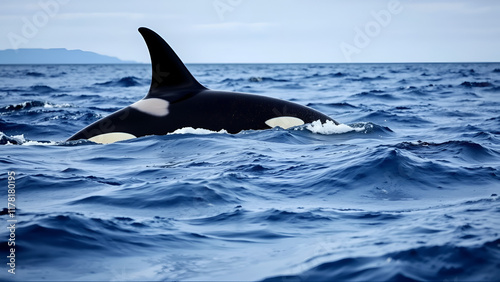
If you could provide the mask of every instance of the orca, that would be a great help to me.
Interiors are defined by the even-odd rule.
[[[145,97],[137,102],[93,123],[70,137],[67,141],[86,139],[98,143],[110,143],[150,135],[164,135],[186,127],[206,129],[213,131],[219,131],[224,130],[232,134],[238,133],[244,130],[259,130],[280,127],[285,129],[313,122],[319,120],[323,123],[327,121],[333,121],[337,126],[338,123],[326,115],[305,106],[282,100],[259,95],[211,90],[201,85],[192,75],[170,46],[155,32],[142,26],[139,31],[143,37],[149,50],[152,68],[152,78],[149,91]]]

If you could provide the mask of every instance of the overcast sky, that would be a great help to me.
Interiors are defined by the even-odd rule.
[[[356,62],[500,62],[500,0],[344,0],[166,0],[137,1],[93,0],[0,0],[0,49],[35,48],[56,48],[79,49],[141,62],[149,62],[149,55],[137,28],[143,26],[153,29],[163,37],[186,63],[303,63],[308,62],[331,63]]]

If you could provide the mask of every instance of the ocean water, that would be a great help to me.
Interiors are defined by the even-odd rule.
[[[166,136],[151,136],[105,145],[85,141],[65,142],[68,137],[89,124],[144,97],[149,89],[150,65],[0,65],[0,209],[0,250],[1,258],[0,281],[57,280],[229,281],[500,281],[500,64],[464,63],[460,64],[332,64],[188,65],[199,82],[212,89],[245,92],[277,97],[317,109],[340,122],[341,126],[315,123],[285,130],[244,131],[234,135],[187,128]],[[9,238],[15,239],[15,274],[10,273],[11,249]],[[15,194],[8,196],[9,183],[15,186]],[[8,174],[13,172],[16,178],[9,181]],[[9,198],[16,207],[9,210]]]

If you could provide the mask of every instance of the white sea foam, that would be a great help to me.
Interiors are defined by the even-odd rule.
[[[24,145],[28,146],[35,145],[58,145],[59,143],[60,142],[52,141],[42,141],[26,140],[24,136],[24,134],[19,135],[9,136],[5,134],[2,132],[0,132],[0,139],[5,138],[7,142],[3,145]]]
[[[61,142],[51,141],[40,141],[28,140],[30,141],[26,141],[20,145],[28,146],[39,145],[48,146],[59,145],[60,143]]]
[[[59,104],[54,104],[47,102],[46,101],[43,107],[46,108],[63,108],[72,107],[72,105],[67,103]]]
[[[341,124],[337,125],[332,121],[327,121],[323,123],[322,124],[320,120],[313,122],[305,126],[306,129],[314,133],[328,135],[337,134],[341,134],[351,132],[353,131],[360,132],[366,129],[365,126],[361,127],[352,127],[346,124]]]
[[[21,144],[25,142],[26,141],[23,134],[19,135],[11,136],[9,136],[2,132],[0,132],[0,139],[6,139],[7,143],[6,141],[5,145],[10,145]]]
[[[327,135],[348,133],[353,131],[357,132],[361,132],[366,130],[369,123],[363,124],[359,127],[353,127],[346,124],[341,124],[337,125],[332,121],[327,121],[324,123],[318,120],[302,127],[296,127],[295,130],[300,130],[304,128],[314,133]],[[213,131],[206,129],[201,128],[183,127],[185,128],[178,129],[173,132],[168,134],[193,134],[197,135],[216,134],[227,134],[228,132],[223,129],[219,131]]]
[[[206,129],[201,128],[183,127],[185,128],[178,129],[171,133],[169,134],[194,134],[198,135],[215,134],[225,134],[229,133],[227,131],[223,129],[219,131],[213,131]]]
[[[15,104],[4,107],[4,109],[9,110],[19,110],[33,107],[33,108],[37,107],[50,108],[62,108],[73,107],[70,103],[55,104],[45,101],[26,101],[18,104]]]

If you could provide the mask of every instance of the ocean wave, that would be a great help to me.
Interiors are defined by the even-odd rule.
[[[138,78],[134,76],[128,76],[122,78],[101,83],[95,83],[94,86],[111,87],[127,87],[142,86],[147,84],[144,79]]]
[[[437,157],[444,154],[448,155],[452,154],[454,158],[462,161],[466,163],[478,163],[483,164],[489,161],[493,161],[500,158],[500,152],[477,143],[469,141],[453,140],[441,143],[425,142],[421,141],[415,142],[404,142],[394,145],[394,147],[410,151],[420,151],[424,150],[428,154],[432,154]]]
[[[280,79],[268,77],[251,77],[247,80],[250,82],[258,82],[256,83],[265,82],[290,82],[290,80],[284,79]]]
[[[278,89],[293,90],[298,90],[307,88],[300,83],[288,83],[290,84],[280,85],[274,85],[270,87],[273,89]]]
[[[374,281],[378,280],[391,281],[427,281],[432,280],[449,281],[453,280],[464,281],[493,281],[497,279],[499,274],[497,262],[500,258],[498,247],[500,239],[482,244],[465,247],[459,247],[447,244],[427,247],[418,247],[389,253],[379,256],[342,258],[326,262],[295,275],[277,276],[266,278],[262,282],[295,281]]]
[[[488,119],[483,123],[487,126],[491,126],[490,125],[492,126],[485,130],[493,134],[500,135],[500,116],[497,117],[493,117]]]
[[[398,99],[397,97],[393,95],[380,90],[372,90],[367,92],[365,92],[367,91],[352,95],[351,97],[355,98],[364,99],[370,99],[372,98],[386,100],[394,100]]]
[[[312,224],[331,222],[339,218],[336,214],[326,213],[320,210],[304,211],[283,210],[277,209],[271,209],[263,211],[253,211],[245,210],[241,205],[236,206],[234,211],[221,213],[213,216],[204,217],[188,220],[189,224],[196,225],[203,225],[207,224],[214,225],[223,225],[236,223],[245,221],[248,222],[259,222],[271,224],[278,224],[282,223],[287,224],[295,224],[299,225],[303,228]]]
[[[462,134],[461,135],[461,139],[462,138],[470,140],[472,139],[477,141],[478,142],[488,142],[491,144],[500,144],[500,130],[495,132],[479,131],[474,133],[470,133],[466,132]]]
[[[309,76],[303,77],[306,79],[317,79],[332,78],[336,78],[345,77],[349,75],[346,73],[339,72],[335,72],[333,73],[322,74],[316,73],[314,74]]]
[[[358,123],[351,126],[346,124],[341,124],[337,125],[331,121],[327,121],[323,124],[319,120],[303,126],[295,127],[294,130],[300,130],[304,129],[304,128],[313,133],[325,135],[329,135],[342,134],[350,132],[363,132],[365,133],[373,131],[374,125],[370,123]],[[196,135],[219,134],[228,134],[228,132],[223,129],[219,131],[213,131],[206,129],[198,128],[187,127],[178,129],[168,135],[179,134],[192,134]],[[387,131],[391,131],[390,129],[386,128]]]
[[[432,122],[420,117],[415,115],[404,114],[398,114],[386,111],[387,110],[378,110],[365,115],[357,120],[368,120],[376,122],[387,123],[387,122],[409,124],[407,123],[416,124],[431,124]]]
[[[7,94],[12,93],[10,92],[14,93],[25,92],[25,90],[21,88],[22,87],[16,88],[3,87],[1,88],[0,89],[0,93],[3,92]]]
[[[25,142],[26,141],[23,135],[7,136],[5,133],[1,132],[0,133],[0,145],[19,145]]]
[[[106,219],[87,217],[82,214],[76,213],[68,213],[56,214],[38,214],[35,216],[27,214],[23,218],[31,218],[31,221],[23,220],[17,224],[16,234],[23,242],[23,246],[29,250],[28,254],[30,257],[42,255],[48,252],[54,255],[57,253],[61,255],[68,250],[74,250],[80,253],[86,253],[90,254],[96,251],[103,251],[108,254],[129,254],[133,251],[139,251],[143,248],[150,247],[160,242],[167,243],[167,241],[182,242],[182,238],[174,235],[169,236],[165,234],[157,236],[149,235],[155,239],[148,240],[144,240],[144,234],[140,233],[149,225],[160,220],[158,219],[152,220],[144,224],[131,219],[114,217],[116,218]],[[166,231],[171,226],[167,221],[163,225]],[[155,223],[158,227],[161,224]]]
[[[463,187],[483,185],[483,187],[487,187],[500,180],[496,169],[485,164],[485,160],[493,161],[498,158],[498,153],[483,149],[482,153],[475,148],[471,149],[470,144],[461,142],[453,143],[448,142],[431,147],[428,147],[422,143],[410,145],[405,143],[388,146],[384,145],[377,150],[379,155],[371,160],[367,158],[367,167],[373,168],[377,168],[376,171],[384,171],[384,175],[391,175],[392,183],[396,187],[404,187],[405,183],[416,188],[419,187],[425,189],[432,187],[435,189],[445,189],[449,190],[457,189],[465,195],[465,191],[462,191],[458,188]],[[453,149],[453,155],[457,160],[453,162],[440,160],[444,154],[451,155],[450,153],[442,153]],[[386,193],[389,190],[385,189],[378,192]],[[463,151],[466,147],[468,151]],[[378,179],[375,175],[373,179]]]
[[[311,178],[310,182],[315,194],[333,193],[332,186],[338,190],[334,193],[345,194],[344,188],[349,187],[358,191],[359,197],[364,197],[377,201],[412,201],[426,199],[434,199],[443,193],[449,198],[465,198],[475,195],[486,195],[500,179],[498,172],[495,168],[462,162],[458,165],[440,160],[441,154],[431,159],[432,151],[427,152],[424,147],[414,151],[401,149],[396,146],[383,145],[371,150],[352,152],[349,158],[340,156],[341,160],[350,161],[348,166],[338,166],[318,171],[321,177],[316,176]],[[466,191],[467,187],[483,187],[484,192]]]
[[[334,221],[339,218],[333,214],[329,213],[325,213],[320,210],[302,211],[299,212],[295,211],[291,211],[275,209],[271,209],[266,211],[254,214],[254,220],[257,222],[267,222],[271,224],[281,223],[294,224],[299,224],[303,227],[308,226],[312,224],[326,223]]]
[[[356,82],[371,82],[375,81],[388,80],[388,78],[384,76],[378,75],[380,76],[372,77],[366,77],[352,78],[348,78],[345,80]]]
[[[9,105],[2,108],[0,108],[0,112],[6,112],[24,110],[38,107],[49,108],[63,108],[72,107],[72,105],[67,103],[60,104],[56,104],[44,101],[31,100],[33,101],[28,101],[18,104]]]
[[[465,81],[460,85],[466,87],[473,88],[477,87],[478,88],[489,87],[493,86],[493,84],[489,82],[473,82]]]
[[[0,145],[23,145],[27,146],[40,145],[48,146],[61,144],[59,142],[53,141],[41,141],[29,140],[25,139],[24,134],[9,136],[4,133],[0,131]]]
[[[59,91],[55,89],[46,85],[34,85],[29,88],[29,91],[32,91],[38,94],[47,94]]]
[[[305,106],[312,107],[317,107],[324,106],[332,108],[337,108],[341,109],[350,108],[358,108],[358,107],[346,102],[342,102],[340,103],[309,103]]]
[[[45,77],[46,75],[42,73],[33,71],[29,71],[25,73],[26,76],[37,77]]]
[[[223,129],[219,131],[213,131],[206,129],[201,128],[183,127],[185,128],[178,129],[171,133],[168,134],[191,134],[198,135],[217,134],[228,134],[228,132],[227,131]]]
[[[225,79],[219,82],[219,83],[224,84],[228,86],[234,86],[241,83],[245,82],[247,80],[241,79],[243,78],[235,79],[229,78],[225,78]]]
[[[487,89],[486,90],[486,91],[493,92],[497,93],[500,92],[500,86],[493,86],[495,87],[491,87]]]
[[[228,204],[238,204],[237,198],[216,187],[214,187],[205,181],[180,181],[175,183],[170,183],[170,185],[155,185],[152,183],[142,183],[134,184],[132,188],[126,189],[126,194],[122,189],[116,190],[105,195],[93,195],[85,196],[81,199],[71,201],[70,205],[97,205],[121,207],[152,208],[177,208],[181,207],[190,208],[196,207],[200,208]],[[150,196],[155,194],[155,198]]]
[[[29,109],[33,107],[44,107],[46,103],[47,102],[41,101],[27,101],[19,104],[9,105],[4,107],[0,109],[3,112],[12,111],[16,111],[25,109]]]
[[[67,75],[67,72],[63,72],[65,71],[53,74],[50,75],[51,78],[57,78]]]
[[[373,125],[369,124],[366,124],[362,127],[352,127],[348,125],[344,124],[341,124],[337,125],[332,121],[326,121],[325,123],[321,123],[321,121],[317,120],[319,121],[312,122],[312,123],[305,126],[305,128],[313,133],[328,135],[337,134],[341,134],[354,131],[357,132],[361,132],[366,130],[366,126],[369,127]]]
[[[262,279],[316,281],[359,280],[498,280],[500,197],[500,103],[496,92],[500,81],[493,72],[500,64],[485,64],[207,65],[189,65],[216,89],[227,83],[235,83],[231,90],[244,89],[312,106],[344,123],[339,126],[329,123],[306,124],[289,129],[249,130],[234,134],[185,127],[174,134],[138,138],[102,146],[87,140],[64,142],[71,135],[111,112],[134,102],[139,94],[135,88],[95,86],[95,82],[118,81],[125,77],[149,77],[150,65],[129,65],[1,66],[0,113],[0,163],[8,171],[15,171],[19,208],[16,212],[16,264],[18,272],[14,278],[5,271],[0,277],[25,281],[41,279],[94,280],[258,281]],[[0,252],[8,254],[9,229],[0,230]],[[249,78],[259,76],[286,80],[290,82],[249,82]],[[306,90],[291,91],[272,88],[296,83]],[[0,208],[0,220],[8,220],[9,212],[6,200]],[[387,77],[378,81],[352,81],[348,78]],[[26,71],[43,73],[46,77],[26,76]],[[475,87],[473,82],[489,82],[493,86]],[[7,185],[9,175],[2,173],[0,183]],[[375,97],[386,94],[394,96],[394,100]],[[59,78],[50,75],[66,72]]]

